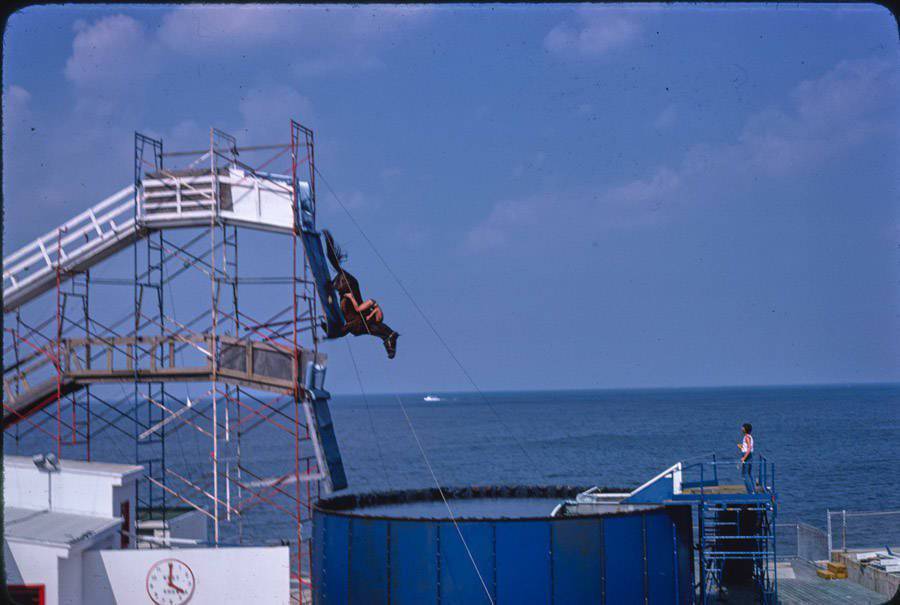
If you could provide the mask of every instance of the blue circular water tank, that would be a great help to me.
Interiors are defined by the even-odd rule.
[[[631,506],[609,505],[603,513],[557,517],[550,516],[557,504],[582,490],[571,488],[488,488],[445,490],[446,504],[437,489],[343,496],[321,500],[315,508],[312,565],[314,600],[319,605],[357,604],[428,605],[493,603],[500,604],[690,604],[692,584],[691,516],[689,507],[645,505]]]

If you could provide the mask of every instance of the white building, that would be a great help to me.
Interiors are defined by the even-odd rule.
[[[30,596],[47,605],[163,604],[170,605],[218,603],[288,603],[290,591],[289,552],[287,547],[183,548],[157,548],[160,542],[188,543],[205,536],[205,523],[198,524],[199,513],[184,516],[180,522],[173,518],[166,528],[145,528],[143,532],[135,531],[136,482],[143,470],[140,466],[66,460],[41,461],[19,456],[4,456],[4,548],[7,582],[13,595]],[[138,547],[136,536],[149,532],[152,537]],[[193,540],[180,536],[182,528]]]

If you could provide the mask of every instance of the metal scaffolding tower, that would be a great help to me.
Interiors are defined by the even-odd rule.
[[[327,275],[316,225],[314,144],[312,131],[291,120],[290,143],[240,147],[233,135],[211,128],[208,147],[194,151],[164,152],[162,141],[135,133],[133,183],[3,259],[4,325],[3,424],[9,450],[55,451],[59,457],[90,459],[94,455],[134,461],[145,468],[138,490],[137,519],[166,522],[175,511],[194,509],[209,519],[214,544],[253,542],[258,527],[278,525],[292,548],[292,577],[298,584],[308,584],[311,547],[307,525],[322,480],[327,489],[341,489],[346,483],[323,387],[326,359],[318,347],[330,300],[322,285]],[[261,441],[279,455],[273,460],[257,455]],[[239,243],[249,240],[254,254],[242,253]],[[268,171],[279,162],[288,165],[282,173]],[[120,275],[102,274],[110,267]]]
[[[751,494],[741,485],[724,486],[720,483],[719,468],[724,465],[733,468],[736,463],[717,461],[714,456],[711,460],[683,464],[681,485],[682,493],[677,499],[690,500],[695,507],[697,514],[699,573],[697,594],[702,604],[713,602],[734,586],[752,587],[761,604],[777,604],[776,536],[775,523],[777,508],[774,464],[762,457],[754,463],[756,474],[750,478],[755,488]]]

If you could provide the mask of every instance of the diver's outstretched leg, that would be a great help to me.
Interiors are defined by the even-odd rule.
[[[380,322],[366,322],[359,320],[355,320],[345,324],[343,334],[353,334],[354,336],[371,335],[382,339],[385,348],[389,358],[392,359],[396,356],[396,345],[399,334],[391,329],[388,325]]]
[[[396,356],[396,345],[399,334],[391,329],[388,325],[382,322],[367,322],[368,332],[372,335],[381,338],[389,358],[392,359]]]
[[[399,335],[400,334],[396,332],[392,332],[390,336],[383,341],[389,359],[393,359],[396,354],[396,345]]]

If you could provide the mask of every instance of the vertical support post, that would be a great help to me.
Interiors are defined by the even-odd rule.
[[[674,522],[672,524],[672,535],[673,539],[672,543],[673,547],[673,571],[675,599],[675,605],[680,605],[680,589],[679,582],[680,570],[677,535],[677,528]],[[602,528],[601,531],[601,545],[603,544],[602,539]],[[601,599],[605,602],[605,597]],[[602,519],[601,521],[601,529],[602,527]]]
[[[210,222],[210,276],[211,316],[212,325],[211,338],[212,408],[212,439],[213,443],[212,460],[214,544],[218,547],[219,541],[218,445],[218,401],[216,384],[218,361],[217,336],[217,310],[215,248],[215,227],[219,204],[219,185],[216,170],[217,166],[215,129],[210,129],[210,153],[211,173],[214,195],[214,211],[211,215]]]
[[[315,186],[314,141],[312,131],[292,120],[291,127],[292,199],[294,218],[294,228],[292,236],[292,328],[293,372],[295,376],[294,406],[295,410],[295,473],[298,479],[301,473],[301,453],[300,449],[301,429],[303,429],[303,439],[309,440],[311,432],[308,422],[302,428],[300,423],[302,399],[307,396],[302,386],[304,380],[299,341],[300,301],[302,297],[307,304],[310,298],[306,291],[308,285],[306,251],[303,249],[303,278],[298,274],[298,241],[304,228],[315,229]],[[302,586],[302,576],[305,545],[311,573],[312,557],[312,536],[304,543],[302,537],[302,525],[305,509],[307,522],[311,516],[313,494],[311,482],[307,481],[305,504],[302,495],[302,486],[296,480],[295,490],[297,525],[297,574]],[[309,176],[309,199],[304,201],[301,194],[299,174],[300,166],[305,160]],[[314,308],[310,308],[311,332],[315,352],[318,344],[316,314]],[[312,470],[312,461],[307,458],[305,462],[305,470],[308,476]],[[301,144],[305,149],[307,155],[302,161],[300,155]],[[310,582],[310,588],[313,592],[315,588]]]
[[[828,559],[831,560],[831,554],[833,550],[832,521],[832,515],[830,510],[826,508],[827,547],[828,553]]]
[[[62,299],[61,288],[62,254],[61,239],[63,230],[61,227],[57,232],[56,282],[56,359],[55,364],[57,372],[56,397],[56,415],[57,423],[56,446],[57,458],[62,458],[62,423],[61,419],[62,411],[61,405],[62,395],[62,374],[63,370],[62,365]]]
[[[138,484],[136,517],[161,518],[164,528],[167,522],[166,491],[167,474],[166,469],[164,412],[159,406],[166,406],[166,389],[162,382],[148,382],[142,388],[139,378],[142,356],[149,355],[149,368],[159,367],[163,354],[162,348],[157,345],[163,341],[166,329],[163,290],[165,282],[164,267],[166,259],[162,231],[155,230],[146,235],[144,259],[140,252],[140,242],[136,240],[133,247],[133,334],[126,347],[126,366],[133,371],[133,394],[135,462],[144,467],[144,477]],[[135,132],[134,161],[134,222],[139,226],[143,217],[143,181],[146,171],[160,172],[163,168],[163,142]],[[142,334],[145,329],[155,323],[159,326],[158,333]],[[112,363],[112,346],[107,353],[107,363]],[[144,433],[145,428],[157,426],[155,431]],[[145,268],[142,273],[140,260],[145,261]],[[144,313],[145,293],[148,312]],[[144,343],[149,343],[148,349],[143,350]]]
[[[846,510],[842,508],[842,551],[845,552],[847,551],[846,540]]]
[[[85,352],[85,364],[87,369],[91,370],[91,353],[90,340],[91,336],[89,295],[90,291],[90,271],[86,270],[84,274],[85,278],[85,284],[83,301],[83,312],[85,324],[86,347]],[[84,388],[85,394],[85,450],[87,462],[91,460],[91,389],[89,384]]]
[[[770,522],[771,534],[772,558],[771,564],[773,579],[773,584],[775,601],[775,605],[777,605],[778,585],[777,547],[777,507],[774,505],[775,501],[773,499],[771,509],[772,513],[771,524]],[[772,468],[772,484],[774,490],[774,465]]]
[[[706,547],[704,540],[705,529],[704,514],[704,506],[702,490],[702,463],[701,465],[701,498],[698,504],[697,509],[698,520],[699,570],[700,598],[701,602],[705,604],[707,602],[705,549]]]

